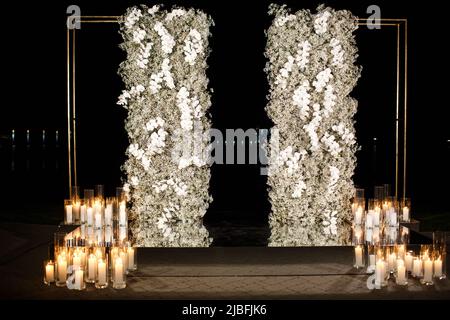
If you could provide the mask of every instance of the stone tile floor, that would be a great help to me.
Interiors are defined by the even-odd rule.
[[[0,224],[0,240],[3,245],[0,249],[0,299],[167,299],[450,299],[450,280],[438,281],[435,286],[425,287],[414,280],[406,287],[395,286],[391,281],[386,289],[370,291],[366,286],[367,275],[356,272],[352,267],[352,247],[294,248],[236,247],[232,248],[141,248],[138,252],[138,271],[129,276],[127,288],[122,290],[107,289],[97,290],[89,285],[86,291],[78,292],[52,286],[45,286],[42,282],[42,262],[47,256],[48,248],[55,226],[12,224]]]

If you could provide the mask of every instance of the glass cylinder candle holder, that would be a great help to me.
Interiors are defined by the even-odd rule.
[[[423,275],[422,266],[423,268],[423,263],[421,258],[419,257],[414,257],[413,259],[413,263],[412,276],[417,279],[421,279]]]
[[[98,289],[103,289],[108,287],[108,283],[109,275],[108,277],[109,272],[108,263],[108,257],[106,256],[102,258],[97,259],[97,267],[96,269],[97,273],[95,279],[95,287]]]
[[[395,251],[395,247],[393,246],[389,246],[387,249],[386,254],[386,258],[388,265],[388,269],[387,269],[390,274],[394,274],[396,272],[397,262],[397,255]]]
[[[372,224],[374,226],[380,226],[382,222],[382,213],[381,211],[382,203],[380,200],[376,199],[370,199],[369,202],[369,207],[368,207],[370,214],[371,212]]]
[[[395,251],[397,255],[397,258],[400,259],[404,260],[405,258],[406,248],[405,244],[396,244],[395,247]]]
[[[387,263],[384,259],[380,259],[376,261],[375,274],[375,287],[379,289],[379,288],[387,286],[388,275],[387,268]]]
[[[391,191],[391,185],[389,184],[385,184],[383,185],[384,189],[384,196],[385,200],[386,198],[390,198],[392,196]]]
[[[113,288],[116,289],[122,289],[126,287],[126,266],[122,258],[120,255],[115,257],[112,262],[112,266],[111,279],[113,284]]]
[[[71,197],[72,202],[79,202],[80,200],[80,192],[81,190],[79,186],[72,186],[71,195],[70,199]]]
[[[86,282],[89,283],[95,283],[97,272],[97,268],[98,260],[96,255],[92,253],[90,253],[87,259],[86,276]]]
[[[53,245],[54,243],[54,257],[57,257],[61,252],[65,252],[67,251],[66,238],[66,233],[64,232],[57,232],[55,233],[54,234],[54,240]]]
[[[356,245],[354,248],[354,266],[356,269],[360,269],[365,267],[365,254],[364,245]]]
[[[401,220],[404,222],[410,222],[411,218],[411,202],[410,198],[403,198],[401,201],[401,206],[400,204],[401,210]]]
[[[117,187],[116,190],[116,197],[118,202],[127,201],[126,194],[125,190],[121,187]]]
[[[87,221],[87,204],[86,206],[87,201],[81,200],[80,201],[80,225],[85,225]]]
[[[107,226],[113,226],[113,219],[114,209],[116,198],[114,197],[108,197],[105,202],[104,217],[104,225]]]
[[[352,240],[354,245],[362,244],[364,243],[364,239],[363,226],[361,225],[354,225],[353,228],[353,240]]]
[[[68,273],[68,267],[69,267],[68,263],[68,259],[67,255],[62,252],[57,256],[56,263],[56,267],[55,282],[56,286],[61,287],[67,286],[66,285],[66,284]]]
[[[355,225],[359,225],[363,224],[364,215],[365,211],[365,203],[364,199],[360,199],[356,198],[353,201],[352,207],[352,211],[354,219],[354,223]]]
[[[67,286],[69,289],[78,290],[85,290],[86,288],[85,275],[85,270],[83,267],[79,267],[75,269],[74,268],[72,276],[67,280]]]
[[[103,202],[97,199],[94,201],[94,205],[93,207],[94,211],[93,212],[94,226],[95,230],[101,229],[103,227],[104,221],[104,209]]]
[[[430,245],[421,245],[420,248],[420,256],[422,260],[427,260],[431,255],[432,250],[432,246]]]
[[[384,187],[382,186],[375,186],[374,189],[374,198],[380,202],[382,202],[384,198]]]
[[[75,223],[75,221],[73,211],[72,201],[73,200],[67,199],[65,200],[64,201],[64,213],[65,211],[64,218],[64,224],[67,225],[71,225]]]
[[[440,280],[446,279],[446,255],[445,253],[442,255],[438,255],[434,260],[434,277]]]
[[[93,205],[94,197],[94,189],[85,189],[84,192],[84,201],[87,203],[85,204],[91,206]]]
[[[137,270],[137,248],[132,246],[131,245],[129,242],[126,248],[127,252],[128,264],[128,269],[129,271],[133,271]]]
[[[44,276],[43,278],[44,284],[49,285],[50,285],[53,283],[55,283],[55,263],[51,260],[47,260],[45,261],[44,262]]]
[[[414,253],[413,251],[409,251],[405,253],[405,259],[404,259],[406,271],[411,274],[413,271],[413,267]]]
[[[428,257],[428,258],[423,260],[423,275],[421,279],[420,280],[421,283],[427,285],[433,285],[433,264],[434,264],[433,260]]]
[[[95,185],[94,188],[94,193],[95,198],[101,200],[99,201],[103,201],[104,197],[104,185]]]
[[[408,284],[407,280],[407,276],[408,274],[406,270],[405,264],[403,259],[398,259],[396,264],[397,264],[395,276],[397,286],[398,285],[404,286]]]
[[[375,272],[376,262],[376,247],[373,245],[368,245],[367,248],[367,257],[368,265],[366,273],[369,274],[371,274]]]

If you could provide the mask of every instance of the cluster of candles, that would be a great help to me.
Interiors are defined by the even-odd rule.
[[[395,283],[403,286],[408,284],[408,278],[418,279],[422,284],[429,285],[434,285],[433,279],[446,279],[446,257],[445,244],[435,246],[427,245],[421,245],[420,252],[416,253],[412,250],[408,251],[405,244],[382,246],[377,246],[367,245],[367,255],[364,252],[366,248],[364,245],[355,245],[355,256],[354,267],[358,269],[365,268],[368,274],[375,274],[375,288],[379,289],[387,285],[389,279],[394,279]],[[366,261],[365,257],[369,258]]]
[[[74,241],[89,242],[93,242],[109,246],[116,241],[123,242],[127,240],[128,236],[128,220],[126,204],[126,195],[122,188],[116,188],[116,197],[104,197],[103,185],[98,185],[93,189],[84,189],[84,199],[79,198],[79,187],[72,187],[72,195],[70,199],[64,201],[64,207],[65,213],[64,224],[69,225],[80,225],[79,239],[74,239]]]
[[[408,228],[401,227],[399,222],[410,222],[410,216],[411,208],[410,199],[404,198],[400,201],[391,196],[387,196],[385,191],[382,197],[376,186],[376,198],[366,201],[363,189],[358,189],[352,204],[353,224],[353,243],[358,244],[366,242],[373,244],[387,243],[394,244],[400,242],[407,242],[409,232]]]
[[[137,250],[128,243],[123,245],[108,247],[89,246],[79,247],[73,247],[65,246],[63,247],[55,246],[55,261],[51,260],[44,262],[44,283],[50,286],[53,282],[57,287],[66,287],[73,290],[82,290],[86,289],[86,283],[93,283],[97,289],[102,289],[107,288],[110,281],[114,289],[122,289],[126,287],[127,273],[137,270]]]

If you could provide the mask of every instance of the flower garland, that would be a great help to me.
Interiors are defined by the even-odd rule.
[[[124,41],[120,46],[127,54],[127,59],[120,64],[119,73],[122,77],[125,87],[118,99],[118,104],[127,109],[128,113],[125,124],[130,143],[126,153],[128,157],[122,168],[126,176],[124,188],[128,193],[130,204],[131,229],[134,241],[137,246],[208,246],[211,240],[201,221],[209,205],[211,198],[208,192],[210,176],[210,171],[207,161],[199,161],[204,158],[202,150],[207,149],[208,141],[204,139],[196,142],[202,144],[201,148],[193,149],[195,153],[180,166],[179,159],[174,159],[172,150],[176,149],[183,144],[182,137],[192,135],[194,126],[199,126],[205,130],[210,129],[210,122],[205,113],[210,106],[210,97],[207,86],[208,80],[205,75],[209,32],[212,21],[207,15],[200,11],[192,9],[175,8],[171,10],[162,10],[159,6],[147,7],[143,5],[128,9],[122,19],[120,31]]]
[[[284,6],[271,5],[269,13],[274,15],[274,22],[267,32],[268,40],[266,50],[268,61],[266,69],[270,86],[269,102],[266,109],[274,124],[273,133],[278,130],[279,134],[273,134],[268,146],[269,156],[268,186],[272,210],[270,215],[271,235],[268,245],[275,246],[327,245],[340,245],[349,243],[350,227],[346,222],[351,220],[350,200],[354,193],[352,177],[356,164],[355,153],[357,149],[353,119],[358,102],[348,96],[360,76],[360,68],[355,65],[357,53],[353,32],[358,27],[355,18],[349,11],[342,10],[338,11],[319,5],[316,14],[304,9],[291,14]],[[281,151],[277,154],[278,145]]]

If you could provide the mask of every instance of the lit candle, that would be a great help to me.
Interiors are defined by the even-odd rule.
[[[99,259],[98,262],[98,284],[101,285],[105,285],[107,280],[106,279],[106,263],[101,259]]]
[[[376,207],[374,212],[373,215],[373,225],[375,226],[379,226],[380,224],[380,214],[381,210],[380,207]]]
[[[119,240],[122,241],[126,239],[127,235],[127,227],[119,227]]]
[[[128,247],[127,251],[128,261],[128,269],[134,269],[134,248],[132,247]]]
[[[72,212],[72,205],[66,205],[66,223],[71,224],[73,223]]]
[[[359,245],[355,247],[355,266],[358,267],[362,267],[364,266],[363,261],[363,256],[362,247]]]
[[[434,262],[434,276],[439,278],[442,277],[442,261],[440,255]]]
[[[102,227],[101,215],[101,211],[96,211],[95,216],[95,226],[98,230],[99,229]]]
[[[123,264],[125,268],[126,271],[128,268],[128,256],[127,251],[121,251],[119,255],[122,260]]]
[[[76,221],[80,220],[80,204],[79,202],[75,202],[73,206],[73,216],[74,216]]]
[[[58,259],[57,269],[58,277],[59,281],[65,281],[67,276],[67,261],[65,257],[61,255],[57,257],[59,258]]]
[[[49,283],[53,282],[55,281],[54,276],[54,265],[50,262],[48,262],[46,266],[46,282]]]
[[[121,257],[117,257],[115,261],[114,276],[114,281],[119,284],[123,282],[123,274],[124,270],[123,267],[123,263]]]
[[[80,260],[81,266],[85,266],[86,264],[86,252],[83,250],[82,249],[79,253],[80,257]]]
[[[398,251],[398,257],[402,259],[404,258],[405,251],[405,247],[404,245],[400,245],[397,247]]]
[[[424,282],[430,283],[432,282],[433,270],[433,261],[428,258],[428,259],[424,261],[424,279],[423,277]]]
[[[363,210],[361,206],[359,206],[356,211],[355,216],[355,224],[361,224],[362,220],[363,212]]]
[[[410,272],[413,270],[413,256],[412,252],[407,252],[405,258],[405,262],[406,270]]]
[[[100,248],[96,248],[95,253],[95,255],[97,259],[101,259],[103,258],[103,254]]]
[[[405,283],[406,281],[406,269],[404,263],[404,262],[402,259],[398,259],[397,262],[397,275],[396,282],[401,285]]]
[[[84,280],[84,273],[82,269],[77,269],[79,270],[75,270],[75,286],[74,284],[75,289],[81,290]]]
[[[395,252],[391,252],[388,259],[388,268],[390,272],[392,272],[394,271],[396,267],[396,263],[397,259]]]
[[[373,210],[369,210],[369,211],[366,216],[366,228],[372,228],[373,224]]]
[[[91,226],[93,223],[93,209],[92,207],[88,207],[87,210],[87,222],[88,226]]]
[[[124,201],[123,200],[120,204],[119,209],[119,224],[123,226],[124,224],[125,226],[127,221],[126,214],[126,205]]]
[[[417,277],[421,277],[422,275],[422,261],[419,257],[415,257],[413,261],[413,276]]]
[[[376,264],[375,277],[375,285],[379,287],[380,286],[381,286],[384,281],[384,278],[386,273],[385,264],[383,260],[378,260]]]
[[[95,280],[96,271],[97,263],[97,259],[95,255],[94,254],[90,254],[88,260],[88,279],[91,280]]]
[[[111,203],[110,203],[106,205],[105,212],[105,225],[107,226],[111,226],[112,224],[112,216],[113,208]]]
[[[105,229],[105,242],[111,243],[112,241],[112,227],[110,226],[106,226]]]
[[[403,206],[403,220],[408,222],[410,220],[409,215],[409,208],[405,206],[404,208]]]
[[[391,226],[396,226],[397,224],[397,214],[394,209],[395,208],[391,208],[390,211],[390,220]]]
[[[86,209],[87,211],[86,205],[81,205],[80,208],[80,220],[81,224],[84,224],[86,221]]]
[[[74,270],[78,269],[81,265],[81,258],[76,252],[73,257],[73,268]]]
[[[370,270],[374,271],[373,270],[374,267],[375,269],[376,262],[376,258],[375,254],[370,254],[369,257],[369,267],[371,267],[372,269]]]

